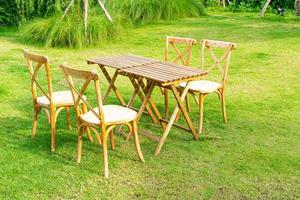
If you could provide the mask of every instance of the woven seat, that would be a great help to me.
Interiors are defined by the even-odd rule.
[[[218,91],[218,89],[222,88],[222,85],[219,83],[211,81],[204,80],[201,80],[197,81],[192,81],[189,88],[191,90],[205,94],[213,93],[214,92]],[[182,82],[184,83],[180,83],[179,86],[184,88],[186,86],[186,82]]]
[[[135,120],[137,116],[137,112],[133,110],[122,106],[114,105],[105,105],[104,104],[103,109],[104,120],[106,124],[117,124]],[[81,120],[86,123],[96,125],[100,125],[100,122],[99,117],[98,117],[91,111],[90,111],[80,116],[80,118]],[[93,109],[98,115],[98,107]]]
[[[59,91],[57,92],[53,92],[53,99],[54,105],[59,106],[73,106],[74,104],[72,95],[71,91]],[[42,106],[44,107],[48,107],[50,104],[50,103],[49,99],[45,96],[40,96],[42,97],[37,97],[37,103]]]

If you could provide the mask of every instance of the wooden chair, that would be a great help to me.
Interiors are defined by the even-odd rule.
[[[167,36],[166,39],[166,43],[164,60],[166,61],[184,65],[184,66],[188,66],[190,65],[191,51],[193,46],[197,44],[196,40],[191,38],[175,37],[171,36]],[[164,88],[163,92],[165,99],[165,118],[168,118],[169,112],[169,110],[168,89]],[[186,97],[186,103],[188,111],[190,110],[188,99]],[[171,59],[170,56],[172,50],[174,54],[175,52],[175,58]],[[182,47],[183,45],[183,51],[182,49],[181,51]]]
[[[76,114],[78,133],[77,161],[78,163],[81,161],[82,143],[82,135],[84,131],[88,127],[95,132],[99,138],[97,128],[101,129],[100,139],[99,143],[102,143],[103,151],[104,175],[107,179],[108,175],[108,164],[107,143],[107,139],[108,135],[110,136],[111,144],[112,149],[115,149],[113,129],[119,125],[127,125],[130,130],[130,134],[133,133],[135,140],[135,144],[136,148],[139,158],[142,162],[145,162],[140,147],[137,130],[137,112],[129,108],[121,106],[115,105],[103,105],[102,100],[99,82],[99,75],[95,72],[86,71],[74,69],[68,67],[64,65],[59,66],[62,70],[69,84],[73,97]],[[92,82],[94,82],[97,104],[98,107],[94,108],[91,106],[83,95],[86,90],[88,86]],[[84,84],[80,90],[77,90],[73,82],[73,78],[76,78],[84,80]],[[81,100],[86,107],[87,107],[89,111],[85,113],[81,112],[80,104],[79,103]]]
[[[217,93],[221,102],[223,119],[226,124],[227,120],[225,105],[225,89],[227,78],[227,74],[230,61],[231,54],[234,49],[238,46],[234,43],[221,41],[207,40],[202,40],[201,43],[202,47],[201,54],[201,66],[204,70],[205,60],[205,49],[207,49],[213,60],[213,65],[206,70],[210,73],[212,69],[217,68],[220,73],[221,77],[221,81],[217,82],[206,80],[193,81],[190,86],[189,90],[192,94],[199,93],[199,133],[201,133],[203,128],[203,110],[204,100],[207,95],[213,93]],[[217,48],[223,50],[224,49],[223,55],[218,58],[213,50]],[[182,83],[178,85],[181,87],[185,87],[186,83]],[[223,60],[223,67],[221,64]]]
[[[28,50],[24,50],[24,57],[26,61],[30,74],[31,78],[31,88],[33,100],[34,113],[34,117],[32,129],[32,138],[34,138],[36,133],[38,116],[38,115],[42,108],[46,112],[48,119],[49,124],[50,122],[51,128],[51,151],[54,152],[55,150],[55,141],[56,123],[58,115],[63,109],[66,109],[67,118],[67,122],[69,129],[71,129],[70,114],[70,108],[74,105],[71,92],[69,91],[58,91],[54,92],[52,86],[52,81],[51,77],[49,61],[46,56],[38,55],[30,53]],[[37,78],[39,70],[44,68],[46,73],[47,83],[47,89],[44,89],[40,83]],[[40,91],[44,96],[37,96]],[[89,137],[90,141],[92,139]]]

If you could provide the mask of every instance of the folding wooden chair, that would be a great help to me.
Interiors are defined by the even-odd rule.
[[[170,62],[181,64],[185,66],[189,66],[190,64],[191,51],[193,46],[197,44],[196,39],[179,37],[167,36],[166,39],[165,55],[164,60]],[[163,92],[165,99],[165,118],[168,118],[169,112],[168,89],[164,88]],[[187,109],[189,112],[190,108],[188,98],[186,98],[186,103]],[[170,54],[171,52],[176,55],[171,56]],[[182,51],[182,47],[183,45],[183,49]],[[169,58],[172,57],[173,59]]]
[[[202,40],[201,43],[202,47],[201,54],[201,66],[204,70],[205,60],[205,49],[207,49],[210,54],[213,61],[213,65],[207,69],[209,75],[212,69],[217,68],[220,73],[221,77],[221,81],[217,82],[205,80],[192,81],[189,90],[192,94],[199,93],[199,133],[201,133],[203,128],[203,110],[204,100],[207,95],[213,93],[217,93],[221,102],[223,118],[225,124],[227,121],[225,105],[225,87],[227,79],[227,74],[230,61],[231,53],[238,46],[234,43],[221,41],[207,40]],[[218,58],[213,50],[217,48],[223,50],[224,49],[223,55]],[[182,83],[178,85],[181,87],[185,87],[186,83]],[[223,60],[223,67],[221,64]]]
[[[135,144],[136,148],[139,158],[142,162],[145,162],[140,147],[137,130],[137,112],[129,108],[121,106],[115,105],[103,105],[102,100],[99,82],[99,75],[95,72],[86,71],[74,69],[68,67],[64,65],[59,66],[62,70],[69,84],[73,97],[76,114],[78,133],[77,161],[78,163],[81,161],[82,143],[82,135],[84,131],[87,127],[94,131],[99,139],[99,143],[102,143],[103,151],[104,172],[104,176],[108,178],[108,164],[107,143],[107,139],[108,135],[110,136],[111,144],[112,149],[115,149],[114,138],[114,134],[113,129],[118,125],[127,125],[130,130],[130,134],[133,133],[135,140]],[[88,86],[93,81],[95,89],[97,105],[98,107],[94,108],[91,106],[83,95],[86,90]],[[77,90],[73,82],[73,78],[84,80],[84,84],[80,90]],[[88,110],[89,111],[85,113],[81,112],[80,104],[81,100]],[[97,129],[98,127],[101,130],[100,139]]]
[[[35,137],[37,125],[38,115],[42,108],[46,112],[48,119],[49,124],[50,122],[51,128],[51,149],[53,153],[55,150],[55,141],[56,123],[58,115],[63,109],[66,109],[68,127],[71,129],[70,114],[70,108],[74,105],[71,93],[70,91],[60,91],[54,92],[52,86],[52,81],[51,77],[49,61],[47,57],[30,53],[28,50],[24,50],[24,57],[26,61],[30,74],[31,78],[31,88],[33,100],[34,113],[34,117],[32,129],[32,138]],[[37,78],[39,70],[44,68],[46,73],[47,83],[47,89],[44,89],[40,83]],[[40,92],[45,96],[38,96],[38,92]],[[90,141],[92,139],[89,135]]]

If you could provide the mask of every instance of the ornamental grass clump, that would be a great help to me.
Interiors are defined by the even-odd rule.
[[[43,19],[39,19],[35,20],[30,23],[23,26],[20,31],[22,34],[21,39],[27,43],[39,44],[46,47],[59,47],[80,48],[90,46],[99,46],[105,42],[109,40],[115,39],[121,36],[122,31],[121,18],[115,15],[113,22],[108,21],[103,14],[97,14],[91,11],[89,18],[88,25],[87,34],[85,34],[84,23],[81,12],[72,11],[66,16],[62,19],[62,15],[57,15]]]
[[[115,0],[110,3],[111,10],[115,10],[124,15],[128,19],[135,23],[151,21],[156,20],[172,20],[180,18],[191,17],[198,17],[204,15],[206,15],[206,11],[204,6],[201,0]]]

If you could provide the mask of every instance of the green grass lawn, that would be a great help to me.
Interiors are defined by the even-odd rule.
[[[300,66],[300,19],[292,16],[283,18],[269,15],[267,19],[262,20],[255,14],[215,14],[197,19],[187,19],[170,22],[159,22],[127,30],[124,34],[123,39],[106,44],[99,48],[90,48],[79,50],[45,48],[25,45],[18,40],[19,35],[14,28],[0,28],[0,199],[179,199],[300,199],[300,86],[299,82]],[[132,140],[126,146],[123,137],[116,136],[116,151],[109,150],[109,161],[110,179],[103,179],[102,147],[84,140],[84,150],[81,164],[76,164],[76,129],[68,131],[64,112],[60,115],[57,126],[57,149],[55,153],[50,153],[50,127],[47,123],[45,112],[40,115],[36,138],[31,140],[31,129],[33,113],[29,74],[22,57],[22,48],[29,48],[32,52],[48,55],[52,63],[53,85],[56,90],[68,88],[58,67],[61,62],[66,61],[72,66],[91,69],[97,66],[86,66],[85,59],[92,57],[115,54],[136,54],[161,59],[163,56],[164,40],[165,35],[192,37],[198,40],[205,38],[236,42],[239,46],[233,54],[228,77],[227,101],[228,123],[223,125],[220,106],[216,94],[206,98],[204,116],[204,131],[197,142],[191,135],[173,127],[160,155],[154,157],[155,142],[140,136],[142,150],[146,161],[145,165],[138,161]],[[129,100],[132,90],[128,79],[120,77],[117,83],[125,98]],[[149,117],[143,116],[139,128],[150,129],[158,135],[163,131],[152,125]],[[200,49],[197,45],[193,54],[192,65],[198,68]],[[157,88],[153,96],[161,110],[163,110],[163,99]],[[193,103],[191,116],[196,127],[198,119],[198,107]],[[101,79],[101,85],[103,92],[107,86],[105,79]],[[112,94],[109,99],[110,103],[118,103]],[[75,128],[75,119],[73,111],[72,123]]]

